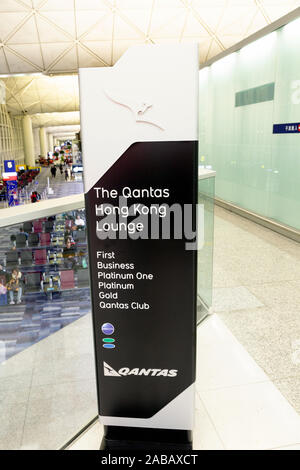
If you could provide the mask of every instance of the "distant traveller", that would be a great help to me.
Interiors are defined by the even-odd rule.
[[[41,198],[41,197],[37,191],[33,191],[35,192],[32,192],[31,197],[31,202],[33,203],[38,202]]]
[[[75,224],[77,228],[77,230],[81,230],[85,227],[85,223],[84,221],[79,214],[76,216],[75,223]]]
[[[56,175],[56,172],[57,170],[55,165],[54,164],[51,168],[51,173],[53,178],[54,177],[55,179]]]
[[[7,284],[7,289],[9,292],[10,304],[15,304],[14,299],[14,292],[18,293],[17,294],[17,304],[21,304],[22,290],[22,284],[21,277],[22,279],[22,274],[16,267],[12,272],[11,278]]]
[[[65,267],[69,269],[73,269],[75,267],[76,263],[76,248],[75,244],[73,244],[72,245],[70,237],[66,240],[66,244],[63,251],[64,265]]]

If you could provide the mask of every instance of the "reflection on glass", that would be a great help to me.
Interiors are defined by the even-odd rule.
[[[214,226],[214,197],[215,177],[209,177],[204,179],[199,179],[198,184],[198,197],[199,213],[203,215],[199,217],[199,226],[198,231],[199,235],[198,250],[198,264],[197,283],[198,307],[197,322],[201,321],[207,314],[207,310],[211,307],[212,303],[213,248]]]
[[[92,330],[90,323],[90,299],[88,261],[85,219],[85,211],[79,210],[2,228],[0,234],[0,449],[56,449],[62,446],[97,414],[94,368]]]
[[[273,124],[294,124],[299,122],[300,100],[299,51],[300,31],[298,19],[289,24],[243,48],[235,53],[235,57],[226,73],[218,73],[218,62],[212,66],[200,71],[199,102],[199,130],[200,154],[216,172],[216,193],[217,197],[245,209],[294,228],[300,229],[300,195],[299,174],[300,170],[299,147],[299,134],[273,134]],[[265,85],[275,83],[274,98],[265,102],[259,92],[256,96],[257,100],[251,104],[235,107],[235,99],[236,93],[257,89],[262,91]]]

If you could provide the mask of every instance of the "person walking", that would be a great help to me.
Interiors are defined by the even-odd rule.
[[[51,168],[52,179],[53,178],[55,178],[56,174],[56,167],[53,165]]]
[[[32,193],[30,197],[31,199],[31,203],[35,203],[39,201],[41,198],[40,194],[35,191],[33,192]]]
[[[35,191],[33,192],[32,193],[30,197],[31,199],[31,203],[36,203],[38,199],[37,200],[37,195]]]

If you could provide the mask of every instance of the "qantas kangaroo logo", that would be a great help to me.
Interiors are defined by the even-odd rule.
[[[120,377],[120,374],[117,372],[110,366],[105,362],[103,362],[104,374],[105,376]]]
[[[161,130],[165,130],[164,129],[161,124],[153,120],[151,116],[147,115],[147,111],[153,106],[150,99],[139,99],[134,96],[130,96],[129,93],[122,93],[106,89],[105,88],[104,93],[109,99],[115,103],[125,107],[129,109],[132,113],[136,122],[141,123],[149,124],[155,126]]]

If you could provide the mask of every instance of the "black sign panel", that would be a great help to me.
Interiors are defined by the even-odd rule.
[[[122,239],[121,225],[110,224],[110,230],[116,229],[115,239],[99,239],[105,237],[105,220],[110,220],[102,211],[104,206],[117,207],[119,200],[117,196],[125,196],[128,207],[138,204],[146,207],[178,204],[184,210],[185,205],[191,207],[193,230],[196,224],[197,182],[197,142],[193,141],[177,142],[141,142],[133,144],[98,181],[86,194],[86,208],[87,214],[96,361],[99,403],[99,414],[103,416],[135,418],[151,418],[195,381],[196,288],[197,252],[187,248],[184,234],[180,239],[172,227],[168,239],[163,237],[161,228],[155,238]],[[134,216],[128,217],[127,227],[131,221],[136,224],[130,228],[137,228],[136,216],[139,212],[139,206]],[[151,227],[144,224],[140,232],[141,237]],[[115,222],[120,224],[121,217]]]

